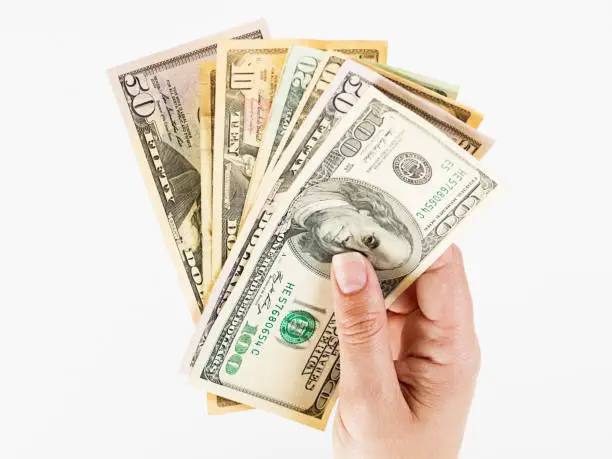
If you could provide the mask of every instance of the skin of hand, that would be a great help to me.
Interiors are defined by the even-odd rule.
[[[334,256],[332,263],[332,285],[340,349],[341,372],[339,405],[333,431],[334,453],[337,459],[393,459],[457,459],[480,365],[480,350],[474,327],[472,302],[460,250],[454,244],[387,309],[384,304],[376,273],[365,257],[353,251]]]

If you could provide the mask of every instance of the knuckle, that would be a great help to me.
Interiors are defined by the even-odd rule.
[[[471,380],[477,377],[479,373],[481,364],[481,358],[480,349],[476,340],[473,344],[460,346],[453,348],[451,359],[451,367],[455,378],[462,380]]]
[[[461,338],[461,330],[453,324],[451,325],[446,325],[431,321],[422,321],[419,325],[420,336],[424,337],[434,348],[441,349],[452,349],[460,346]]]
[[[473,388],[478,374],[472,370],[474,369],[455,363],[448,365],[433,364],[423,360],[413,367],[415,367],[411,376],[412,385],[417,389],[420,396],[420,402],[429,404],[433,403],[440,395],[452,393],[462,393]]]
[[[425,340],[425,353],[432,361],[445,367],[457,377],[464,378],[473,378],[479,373],[481,362],[481,352],[477,337],[474,333],[466,330],[454,325],[448,326],[444,326],[440,324],[428,322],[425,322],[420,325],[420,334]]]
[[[460,336],[460,332],[459,328],[453,325],[447,325],[433,324],[429,331],[430,339],[432,343],[440,347],[451,347],[456,346],[459,340]]]
[[[461,264],[463,264],[463,254],[461,249],[455,244],[453,244],[452,247],[453,253],[453,257]]]
[[[338,323],[338,330],[340,334],[345,340],[346,342],[354,345],[358,345],[367,343],[382,330],[384,323],[382,314],[378,313],[365,312],[351,316]]]
[[[480,347],[477,339],[475,339],[473,344],[465,349],[463,353],[461,353],[459,360],[466,371],[473,375],[477,375],[480,371],[481,365],[482,360]]]

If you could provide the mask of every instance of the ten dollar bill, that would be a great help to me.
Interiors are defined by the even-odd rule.
[[[306,45],[314,48],[342,50],[362,59],[386,62],[387,43],[379,41],[354,41],[350,40],[334,41],[310,40],[244,40],[240,41],[222,41],[219,45],[216,72],[216,116],[213,162],[213,224],[212,271],[219,272],[236,239],[248,189],[251,181],[260,182],[267,164],[262,164],[256,169],[256,162],[272,102],[289,48],[294,45]]]

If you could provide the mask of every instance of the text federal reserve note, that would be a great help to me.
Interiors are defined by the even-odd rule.
[[[178,268],[182,285],[190,291],[189,296],[194,321],[199,317],[203,307],[202,247],[200,202],[200,156],[198,116],[199,100],[197,96],[199,63],[215,57],[218,40],[225,38],[245,38],[254,39],[267,37],[267,27],[262,20],[168,50],[109,70],[108,74],[123,117],[128,129],[148,191],[160,223],[167,245]]]
[[[387,42],[346,40],[338,41],[306,40],[242,40],[238,41],[222,41],[219,46],[217,65],[215,140],[213,150],[213,231],[212,266],[213,272],[219,272],[236,239],[249,185],[252,180],[259,184],[265,170],[265,164],[257,170],[259,175],[255,175],[255,165],[272,102],[290,46],[301,45],[319,49],[330,49],[351,51],[356,58],[385,62]]]
[[[299,173],[351,107],[369,86],[374,86],[432,124],[471,155],[478,158],[482,157],[493,143],[491,139],[455,118],[451,114],[437,106],[407,91],[371,70],[353,61],[348,60],[335,71],[336,76],[321,95],[294,140],[286,149],[274,171],[260,188],[260,196],[246,219],[233,251],[229,255],[209,298],[209,302],[202,319],[199,323],[186,356],[185,367],[192,366],[195,362],[211,328],[225,303],[238,281],[262,232],[280,204],[285,199],[287,191],[296,179]]]
[[[338,124],[292,184],[285,199],[268,222],[239,281],[210,332],[191,374],[192,380],[210,391],[318,428],[324,427],[334,401],[340,374],[335,318],[329,300],[329,272],[332,255],[346,251],[358,251],[368,258],[376,270],[386,302],[391,302],[417,278],[450,244],[455,232],[498,186],[480,164],[430,123],[371,87],[367,90]]]

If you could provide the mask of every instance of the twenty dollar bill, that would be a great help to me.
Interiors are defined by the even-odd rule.
[[[283,149],[287,140],[285,133],[299,109],[302,98],[314,87],[317,80],[313,77],[322,63],[322,59],[326,56],[325,49],[341,52],[348,57],[367,59],[372,63],[386,63],[386,44],[382,42],[341,41],[321,42],[308,40],[309,47],[303,46],[293,46],[290,51],[275,95],[262,144],[258,153],[245,202],[242,218],[243,220],[255,199],[264,174],[271,167],[272,160],[277,158],[276,152]]]

